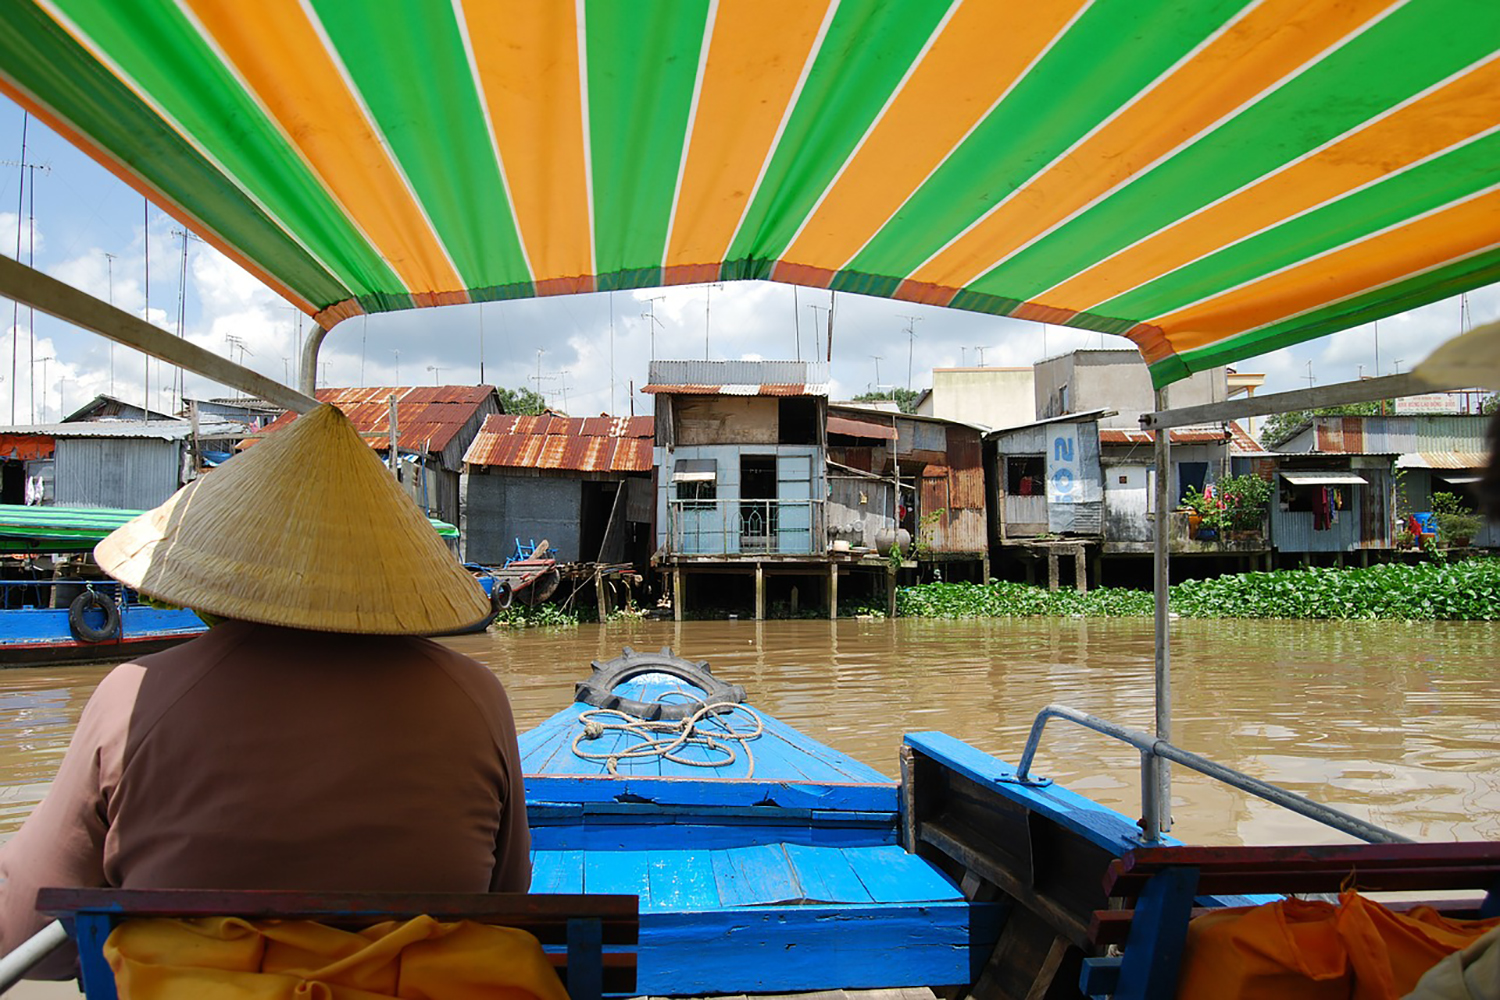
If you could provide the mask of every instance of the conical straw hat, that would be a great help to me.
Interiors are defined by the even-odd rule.
[[[1431,355],[1414,369],[1413,375],[1442,389],[1478,387],[1500,391],[1500,322],[1494,322],[1473,329],[1440,345]]]
[[[490,605],[478,583],[466,573],[426,519],[339,409],[322,404],[107,536],[95,548],[96,562],[113,577],[151,597],[221,617],[323,631],[384,634],[436,634],[476,624],[490,614]]]

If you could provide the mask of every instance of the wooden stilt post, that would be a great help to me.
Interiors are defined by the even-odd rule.
[[[1087,593],[1088,588],[1087,573],[1087,557],[1083,545],[1077,545],[1074,550],[1075,582],[1075,590],[1080,593]]]
[[[673,603],[674,621],[681,623],[684,619],[685,581],[683,572],[680,566],[673,566]]]
[[[601,624],[607,621],[610,608],[608,594],[606,589],[602,567],[596,563],[594,575],[594,580],[598,609],[598,617]]]
[[[829,567],[828,590],[829,620],[837,619],[838,587],[838,563],[830,562]]]
[[[755,565],[755,620],[760,621],[764,620],[766,615],[766,608],[765,577],[763,564],[758,561]]]
[[[1059,588],[1059,561],[1057,553],[1055,549],[1049,547],[1047,551],[1048,575],[1048,583],[1049,591],[1057,591]]]
[[[886,591],[887,615],[889,619],[895,619],[896,613],[897,571],[894,566],[888,566],[886,574]]]

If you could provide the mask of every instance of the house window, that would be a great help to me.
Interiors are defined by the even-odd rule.
[[[675,496],[685,509],[711,509],[716,505],[717,493],[717,461],[712,459],[681,459],[675,463],[672,481],[675,487]]]
[[[1007,473],[1007,493],[1012,496],[1041,496],[1045,494],[1045,468],[1042,456],[1025,456],[1021,457],[1008,457],[1006,461]]]

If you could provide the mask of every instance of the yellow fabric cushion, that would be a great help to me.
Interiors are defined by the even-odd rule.
[[[353,933],[309,921],[249,921],[237,918],[173,919],[135,919],[117,926],[104,945],[104,955],[114,971],[121,1000],[408,1000],[567,1000],[567,995],[535,937],[524,931],[464,921],[444,924],[424,915],[405,922],[387,921]]]

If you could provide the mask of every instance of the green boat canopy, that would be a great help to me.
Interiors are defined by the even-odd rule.
[[[47,552],[88,551],[107,535],[144,511],[135,510],[47,506],[0,505],[0,546],[9,551]],[[460,534],[455,526],[435,519],[429,519],[439,536],[447,540],[456,540]]]
[[[325,326],[368,311],[730,279],[770,279],[1126,335],[1139,346],[1159,386],[1196,371],[1361,324],[1500,279],[1500,5],[1490,0],[827,0],[450,0],[12,0],[0,7],[0,88]]]

